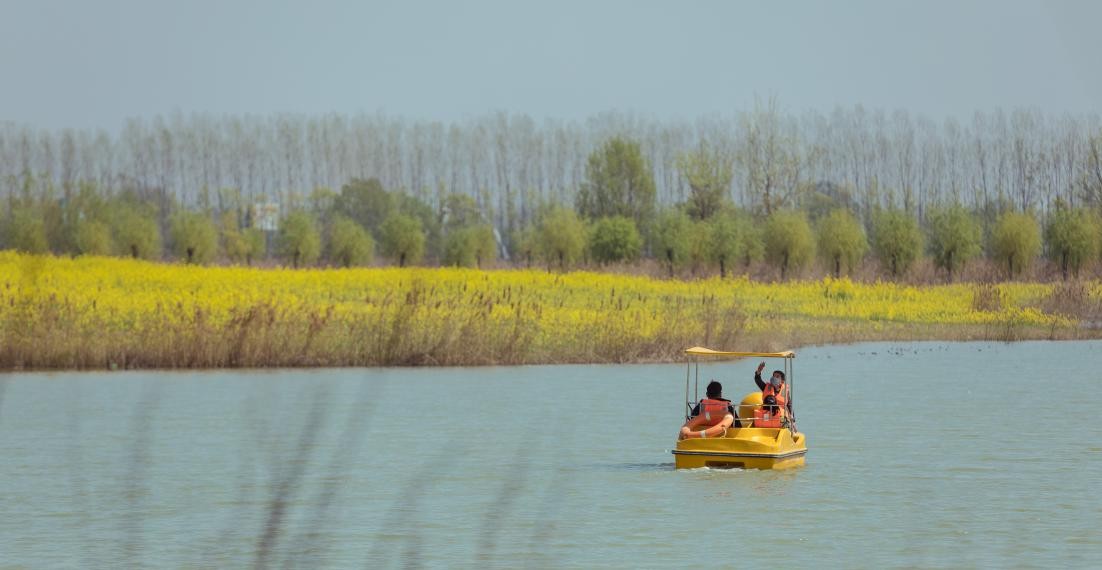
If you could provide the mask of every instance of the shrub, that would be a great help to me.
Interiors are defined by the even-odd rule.
[[[687,231],[687,238],[688,244],[686,258],[687,263],[691,266],[694,276],[700,267],[712,264],[712,234],[713,228],[709,221],[697,220],[691,223]]]
[[[213,258],[217,248],[217,233],[214,226],[204,213],[181,211],[173,215],[170,225],[170,234],[175,255],[188,263],[205,264]]]
[[[962,206],[956,205],[948,208],[934,210],[929,216],[930,252],[937,267],[947,271],[949,281],[952,281],[953,273],[961,269],[965,263],[979,254],[981,250],[981,228],[974,218]]]
[[[619,216],[601,218],[594,226],[591,233],[589,247],[594,260],[600,263],[606,263],[635,260],[639,255],[642,248],[642,239],[633,221],[627,217]]]
[[[110,229],[106,224],[93,220],[82,220],[77,224],[75,242],[78,253],[85,255],[109,255],[114,251]]]
[[[223,249],[227,257],[230,261],[235,263],[246,262],[250,259],[250,244],[246,238],[244,233],[238,228],[237,215],[235,212],[225,212],[222,216],[221,223],[222,243]]]
[[[813,256],[815,251],[815,245],[811,229],[806,217],[802,212],[777,210],[767,218],[765,226],[764,248],[766,259],[781,270],[781,280],[786,279],[789,269],[798,270],[804,267]]]
[[[541,253],[550,270],[552,264],[557,262],[561,270],[577,261],[583,253],[586,243],[586,230],[584,224],[573,211],[562,207],[557,207],[545,214],[539,225],[539,236]]]
[[[34,208],[28,207],[15,207],[11,213],[10,219],[5,230],[5,241],[9,247],[27,253],[40,254],[48,251],[49,246],[44,218],[41,212]]]
[[[124,253],[136,259],[143,259],[152,260],[160,257],[162,245],[160,232],[152,215],[141,211],[137,207],[126,205],[120,205],[115,217],[113,226],[114,242]]]
[[[868,251],[868,243],[864,230],[859,222],[850,212],[840,209],[835,209],[825,216],[819,225],[818,240],[819,251],[822,258],[832,269],[835,277],[839,277],[843,266],[848,273],[853,270]]]
[[[754,226],[751,218],[745,217],[745,223],[740,225],[740,232],[739,230],[741,254],[746,267],[749,267],[752,262],[764,260],[765,256],[765,248],[762,230]]]
[[[400,267],[420,262],[424,254],[425,246],[425,235],[420,222],[417,218],[404,214],[394,212],[380,225],[380,242],[384,255],[397,261]]]
[[[328,255],[330,260],[345,267],[370,264],[374,254],[374,241],[365,229],[353,220],[343,216],[338,216],[333,219],[329,230]]]
[[[268,254],[268,242],[266,233],[258,228],[253,227],[242,230],[242,234],[247,245],[246,254],[246,263],[250,265],[253,260],[266,258]]]
[[[303,264],[310,264],[316,261],[320,255],[321,241],[319,233],[315,225],[313,217],[303,211],[295,211],[281,221],[278,236],[278,252],[285,259],[290,260],[295,268]]]
[[[1094,221],[1088,211],[1083,209],[1072,209],[1059,204],[1050,217],[1049,222],[1045,229],[1045,240],[1049,258],[1059,266],[1064,280],[1068,279],[1070,269],[1077,278],[1081,266],[1096,255],[1098,236]]]
[[[530,226],[514,232],[511,239],[513,254],[517,259],[516,261],[524,260],[524,266],[530,268],[533,260],[539,254],[539,234],[535,227]]]
[[[1008,276],[1012,278],[1022,272],[1039,255],[1041,248],[1040,230],[1037,222],[1032,215],[1025,213],[1007,212],[999,217],[992,232],[990,249],[996,261],[1006,265]]]
[[[873,218],[873,248],[883,267],[894,277],[905,274],[920,256],[923,248],[923,236],[914,218],[900,210],[882,211]]]
[[[487,224],[478,224],[451,230],[445,239],[443,262],[446,265],[473,267],[481,267],[484,261],[491,261],[496,258],[497,244],[492,227]]]
[[[739,224],[735,216],[727,212],[722,212],[715,215],[707,222],[709,231],[707,239],[708,253],[708,258],[719,265],[721,277],[725,277],[729,265],[733,265],[742,255],[744,244],[742,233],[750,229]]]
[[[654,251],[657,258],[667,264],[670,276],[673,277],[674,267],[684,263],[689,253],[689,231],[691,227],[691,221],[685,213],[677,209],[666,209],[659,217],[654,228]]]

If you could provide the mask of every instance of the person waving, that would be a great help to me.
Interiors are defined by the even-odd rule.
[[[761,374],[767,364],[763,360],[757,368],[754,376],[754,380],[758,388],[762,390],[762,395],[763,399],[773,395],[777,405],[782,407],[787,413],[788,417],[793,417],[792,410],[792,405],[789,388],[786,382],[785,372],[779,370],[775,370],[767,383],[762,379]]]

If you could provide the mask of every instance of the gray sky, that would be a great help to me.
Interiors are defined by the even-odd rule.
[[[172,113],[377,112],[427,119],[456,120],[502,109],[538,117],[581,118],[606,110],[633,111],[661,118],[690,117],[751,107],[755,97],[775,96],[785,111],[829,110],[838,105],[907,110],[935,117],[969,117],[974,110],[1028,106],[1055,113],[1102,111],[1102,2],[685,2],[570,1],[518,2],[343,2],[98,0],[94,1],[0,0],[0,119],[44,127],[120,127],[125,117]]]

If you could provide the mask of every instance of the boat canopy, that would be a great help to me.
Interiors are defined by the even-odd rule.
[[[764,357],[787,358],[795,358],[795,352],[790,350],[779,352],[742,352],[718,351],[704,347],[696,346],[685,350],[685,354],[695,356],[718,356],[741,357]]]

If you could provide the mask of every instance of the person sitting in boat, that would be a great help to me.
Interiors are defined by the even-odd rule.
[[[785,413],[784,408],[778,405],[775,396],[770,395],[763,398],[763,405],[755,409],[755,415],[753,423],[753,427],[760,428],[778,428],[783,427],[784,423]]]
[[[708,437],[714,437],[722,434],[731,426],[741,427],[734,407],[731,401],[722,397],[722,385],[717,381],[713,380],[706,386],[706,398],[701,400],[690,412],[690,417],[681,429],[681,438]]]
[[[786,382],[785,372],[775,369],[768,383],[762,380],[761,373],[765,367],[765,362],[761,362],[758,367],[754,376],[754,380],[758,388],[762,390],[763,402],[766,397],[772,396],[776,399],[776,404],[782,407],[788,417],[792,417],[792,405],[789,388]]]
[[[722,397],[722,386],[720,382],[713,380],[706,386],[706,398],[701,400],[690,412],[690,416],[697,416],[701,415],[702,406],[706,407],[704,411],[711,412],[714,410],[722,410],[725,404],[727,413],[731,414],[734,418],[736,427],[738,427],[738,418],[736,410],[732,402]]]

